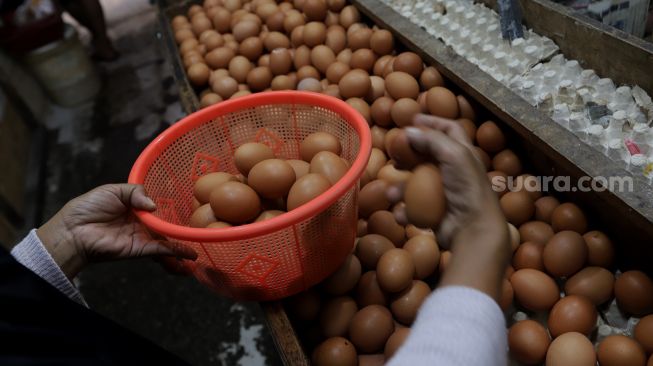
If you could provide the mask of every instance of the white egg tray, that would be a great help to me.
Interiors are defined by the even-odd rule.
[[[482,4],[476,4],[470,0],[380,0],[400,14],[449,46],[457,53],[521,96],[532,105],[546,113],[557,123],[574,133],[583,141],[613,160],[623,163],[625,168],[635,175],[644,175],[653,186],[653,103],[649,95],[638,86],[616,86],[611,79],[601,78],[592,70],[582,69],[577,60],[566,60],[553,41],[528,29],[524,29],[524,38],[519,38],[510,42],[502,38],[499,17],[496,12]]]

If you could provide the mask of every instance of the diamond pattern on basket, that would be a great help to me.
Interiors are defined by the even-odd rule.
[[[279,265],[279,261],[259,255],[255,253],[251,253],[237,266],[236,271],[244,274],[257,280],[262,285],[270,273]]]
[[[273,132],[265,128],[262,128],[257,131],[254,141],[268,145],[273,151],[277,156],[284,145],[284,141]]]
[[[196,152],[193,163],[191,169],[191,180],[195,181],[204,175],[210,173],[219,171],[219,159],[217,158],[201,152]]]

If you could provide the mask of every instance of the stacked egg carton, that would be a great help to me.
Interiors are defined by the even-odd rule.
[[[560,54],[557,45],[549,38],[540,36],[530,30],[525,30],[525,36],[509,42],[502,39],[499,17],[497,13],[481,4],[476,4],[469,0],[421,0],[416,2],[411,0],[382,0],[396,11],[434,36],[439,38],[456,52],[500,82],[509,87],[534,106],[550,115],[553,120],[573,132],[582,140],[615,161],[620,161],[634,174],[644,174],[653,183],[653,103],[645,91],[637,86],[631,87],[626,86],[616,87],[611,79],[601,78],[592,70],[584,70],[576,60],[567,60]]]

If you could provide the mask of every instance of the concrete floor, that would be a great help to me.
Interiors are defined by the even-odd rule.
[[[110,34],[122,56],[117,62],[99,65],[104,87],[96,101],[72,109],[54,108],[45,122],[49,130],[44,219],[48,217],[71,198],[101,184],[126,181],[132,163],[151,139],[183,115],[177,96],[176,84],[156,36],[156,9],[146,0],[103,0]],[[79,278],[80,288],[91,308],[181,357],[194,365],[281,365],[257,303],[237,303],[215,295],[192,279],[169,274],[150,258],[129,261],[95,264],[84,271]],[[82,39],[89,36],[82,32]]]

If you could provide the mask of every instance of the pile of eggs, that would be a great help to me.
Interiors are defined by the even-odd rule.
[[[339,140],[331,134],[324,132],[316,132],[309,135],[300,143],[299,150],[301,159],[281,159],[276,157],[272,149],[263,143],[250,142],[239,146],[234,153],[234,165],[241,174],[235,175],[225,172],[216,172],[205,174],[196,181],[194,187],[194,211],[189,220],[189,226],[199,228],[222,228],[270,219],[300,206],[325,192],[347,172],[350,163],[339,156],[342,148]]]
[[[410,125],[414,114],[425,113],[458,120],[474,144],[476,155],[485,165],[489,180],[498,176],[524,182],[528,180],[518,155],[506,146],[507,138],[493,121],[478,123],[476,111],[465,97],[451,92],[437,69],[425,66],[417,54],[410,52],[397,53],[392,33],[362,23],[358,9],[342,0],[299,0],[278,3],[273,0],[205,0],[203,6],[192,5],[187,15],[174,17],[172,25],[189,80],[200,92],[202,107],[258,91],[295,89],[318,92],[343,99],[369,121],[373,142],[372,154],[360,182],[358,236],[353,251],[333,275],[318,286],[286,300],[287,308],[301,330],[316,365],[380,365],[390,358],[407,337],[418,310],[451,260],[452,252],[439,246],[435,234],[425,226],[437,227],[438,215],[412,210],[410,202],[390,202],[386,194],[388,186],[415,181],[438,181],[437,167],[410,160],[410,154],[401,154],[402,127]],[[517,311],[527,318],[509,322],[508,334],[511,359],[520,364],[575,365],[645,365],[653,349],[653,281],[641,271],[628,271],[615,276],[613,242],[601,231],[588,229],[588,220],[578,206],[522,188],[497,192],[511,235],[513,260],[506,272],[500,305],[510,320]],[[596,322],[614,299],[624,315],[642,318],[632,332],[597,339]],[[219,217],[215,220],[237,225],[245,221]],[[251,177],[241,170],[251,187]],[[289,196],[286,209],[292,209]],[[415,180],[416,174],[428,179]]]

